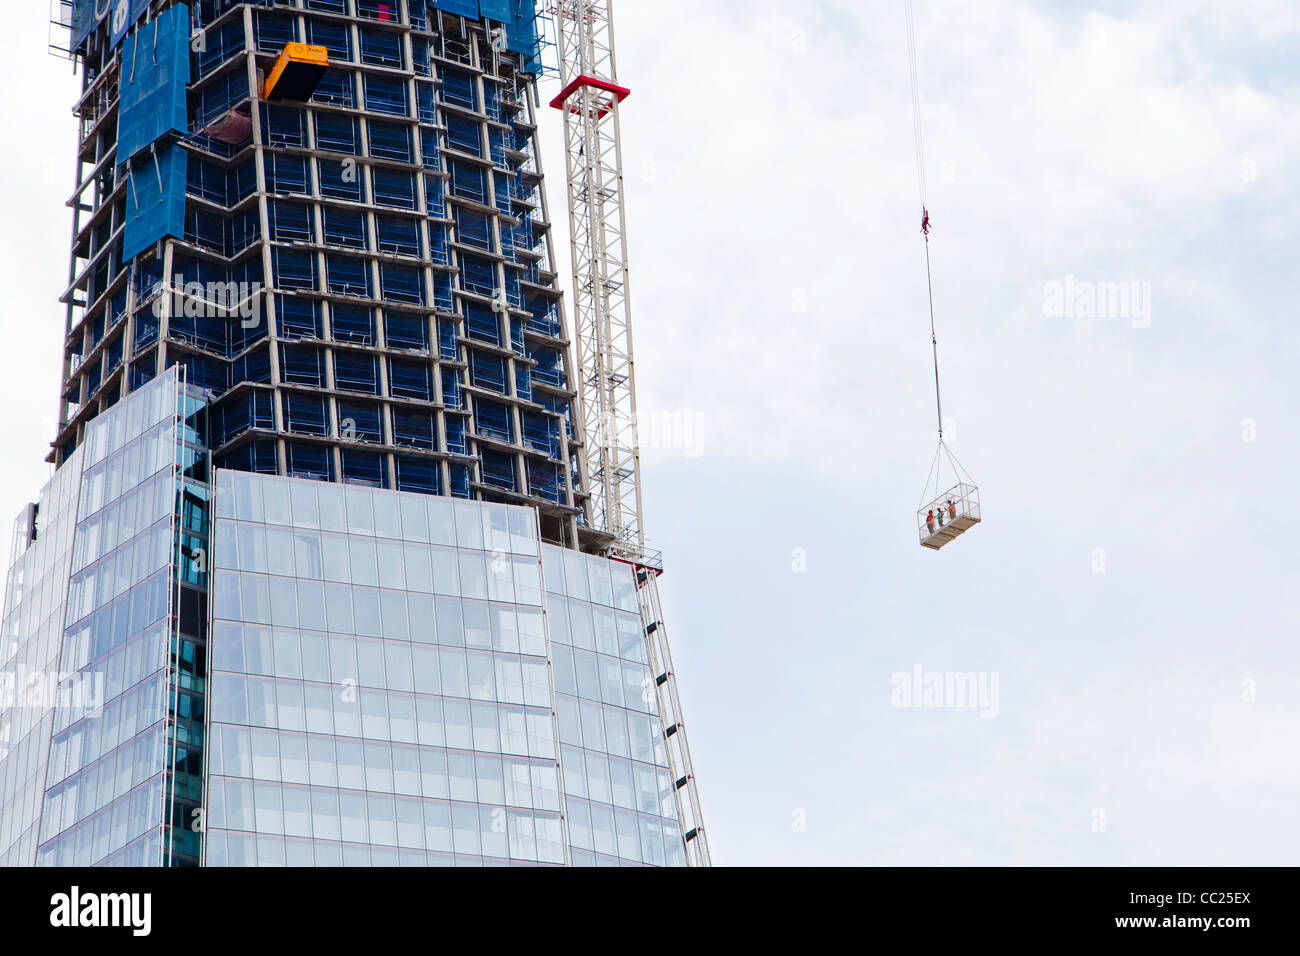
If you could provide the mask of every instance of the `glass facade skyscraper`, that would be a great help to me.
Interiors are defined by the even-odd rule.
[[[657,600],[645,597],[646,567],[602,556],[610,536],[588,525],[569,344],[553,269],[533,110],[544,45],[532,0],[121,0],[108,16],[95,0],[74,0],[69,32],[84,79],[65,371],[53,479],[18,519],[0,637],[0,865],[688,865],[698,830],[673,750],[680,721],[663,689],[672,667],[656,656]]]
[[[541,544],[532,509],[218,471],[214,544],[207,800],[208,864],[287,863],[291,865],[543,863],[684,863],[683,840],[655,702],[631,565]]]

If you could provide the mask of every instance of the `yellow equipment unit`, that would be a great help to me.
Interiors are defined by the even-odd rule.
[[[262,97],[266,100],[290,100],[305,101],[312,95],[329,65],[327,47],[306,44],[290,43],[284,48],[263,85]]]

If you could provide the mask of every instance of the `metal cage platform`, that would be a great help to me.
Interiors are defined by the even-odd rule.
[[[937,551],[982,521],[978,486],[962,482],[957,484],[917,511],[919,541],[922,546]]]

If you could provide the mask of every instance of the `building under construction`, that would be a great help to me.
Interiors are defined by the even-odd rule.
[[[10,692],[0,698],[0,863],[11,865],[476,865],[484,863],[706,865],[710,862],[657,590],[661,562],[644,548],[617,115],[628,90],[617,83],[609,2],[566,0],[540,13],[531,0],[64,0],[55,4],[52,47],[73,61],[82,79],[64,363],[53,481],[19,517],[0,650]],[[564,113],[576,331],[571,335],[560,293],[536,129],[546,103]]]

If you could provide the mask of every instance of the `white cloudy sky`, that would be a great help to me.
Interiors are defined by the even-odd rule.
[[[917,1],[938,323],[951,446],[981,484],[986,522],[937,555],[917,547],[912,519],[934,448],[934,410],[901,1],[617,0],[620,81],[634,90],[623,111],[640,396],[656,438],[643,454],[647,523],[668,564],[664,595],[716,863],[1242,864],[1294,862],[1300,841],[1294,808],[1300,788],[1300,607],[1293,480],[1300,466],[1296,246],[1300,225],[1300,9],[1285,0],[1129,2]],[[45,56],[44,3],[8,20],[0,46],[15,94],[4,98],[3,204],[0,399],[7,431],[0,514],[14,514],[49,474],[41,461],[54,431],[73,150],[73,82],[66,63]],[[996,673],[999,713],[891,706],[891,675],[915,669]],[[1065,280],[1150,284],[1151,320],[1047,317],[1044,285]],[[560,172],[558,113],[543,126],[548,170]],[[551,183],[553,219],[563,221],[559,183]]]

